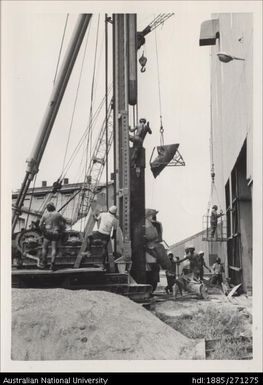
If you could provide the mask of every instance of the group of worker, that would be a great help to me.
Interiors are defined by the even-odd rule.
[[[51,258],[50,269],[54,270],[56,257],[64,234],[66,229],[66,219],[58,212],[57,212],[54,204],[51,202],[47,204],[46,212],[42,217],[39,224],[40,230],[42,231],[43,237],[42,253],[38,265],[39,269],[45,269],[47,266],[48,245],[51,244]],[[204,269],[205,268],[211,272],[210,268],[205,264],[203,251],[199,251],[199,254],[195,253],[195,247],[191,245],[185,248],[185,255],[181,261],[178,257],[175,262],[171,253],[167,254],[170,260],[169,268],[166,272],[167,280],[167,286],[165,289],[167,293],[171,293],[176,279],[176,270],[180,263],[184,263],[183,266],[182,272],[184,276],[192,274],[194,279],[203,281]],[[100,240],[105,249],[111,237],[115,239],[118,224],[117,215],[117,207],[114,205],[107,211],[94,216],[94,218],[97,224],[97,228],[88,236],[88,246],[90,246],[95,239]],[[214,274],[212,282],[221,284],[223,268],[219,257],[212,268]],[[161,253],[148,245],[149,252],[157,251],[158,256],[162,256],[162,251]],[[216,219],[223,214],[217,214],[216,211],[217,207],[214,206],[214,218]],[[211,231],[216,231],[216,221],[215,224]],[[157,246],[161,247],[159,239]]]
[[[42,217],[39,224],[40,230],[42,231],[43,237],[42,253],[37,267],[44,270],[47,266],[48,245],[51,244],[51,257],[50,270],[54,270],[55,266],[55,260],[64,234],[66,229],[66,219],[58,212],[57,212],[54,204],[51,202],[47,204],[46,211]],[[97,224],[97,227],[88,238],[90,246],[94,239],[99,239],[105,247],[110,239],[110,237],[114,238],[116,233],[118,221],[116,217],[117,211],[117,207],[114,205],[109,208],[108,212],[103,212],[97,215],[94,215],[94,219]]]
[[[211,284],[217,284],[221,285],[223,278],[224,268],[219,257],[216,260],[211,269],[206,265],[204,258],[204,251],[195,252],[195,248],[193,245],[185,246],[185,254],[183,258],[176,257],[175,261],[172,252],[168,253],[168,256],[171,262],[171,268],[166,271],[167,285],[165,288],[167,294],[173,294],[173,286],[176,282],[177,275],[179,278],[179,264],[183,262],[181,277],[189,280],[190,278],[201,283],[203,282],[204,272],[205,267],[209,272],[213,274],[210,281]]]

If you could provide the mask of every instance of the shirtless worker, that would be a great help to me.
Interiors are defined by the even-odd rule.
[[[129,135],[129,139],[133,144],[134,151],[133,152],[131,160],[132,161],[132,165],[135,166],[140,156],[140,153],[143,146],[143,143],[147,133],[152,134],[152,131],[149,125],[148,121],[146,125],[146,119],[142,118],[139,121],[140,124],[132,129],[130,128],[129,130],[131,133],[135,132],[135,136]]]
[[[199,261],[199,257],[195,252],[195,247],[192,245],[190,245],[185,248],[186,254],[183,259],[180,260],[176,263],[180,263],[188,260],[189,262],[189,267],[187,270],[187,272],[183,271],[184,275],[187,275],[193,273],[193,278],[195,279],[199,279],[200,271]],[[186,268],[182,269],[185,270],[185,269]]]
[[[44,238],[42,248],[42,253],[41,258],[38,264],[38,268],[42,269],[46,268],[47,262],[48,247],[51,242],[52,253],[51,251],[51,261],[50,270],[54,270],[55,260],[57,253],[58,248],[60,244],[62,237],[66,227],[66,222],[62,215],[56,211],[55,205],[51,202],[46,205],[47,212],[42,217],[40,221],[39,226],[43,234]]]

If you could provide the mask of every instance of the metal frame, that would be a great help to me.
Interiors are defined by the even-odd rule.
[[[172,160],[165,166],[168,167],[181,166],[185,166],[186,164],[183,158],[178,149],[177,149],[175,154]],[[156,147],[154,147],[152,151],[150,159],[150,163],[151,163],[153,156],[154,153],[156,149]],[[165,164],[160,162],[160,165]]]
[[[202,239],[203,241],[212,242],[225,242],[228,240],[227,235],[227,229],[226,224],[222,217],[218,219],[220,220],[219,221],[217,225],[217,230],[216,235],[213,239],[210,234],[211,230],[210,225],[210,215],[204,215],[203,218],[203,230],[205,230],[205,234],[202,235]],[[218,235],[219,232],[219,236]]]

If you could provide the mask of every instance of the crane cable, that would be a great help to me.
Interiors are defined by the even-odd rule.
[[[155,44],[156,52],[157,70],[157,78],[158,86],[159,102],[160,120],[160,145],[164,145],[164,131],[162,117],[162,112],[161,93],[161,87],[160,82],[159,65],[158,51],[157,42],[157,35],[155,30]]]
[[[66,30],[69,16],[69,14],[67,14],[65,23],[64,28],[62,39],[61,41],[59,53],[56,67],[55,75],[53,80],[53,84],[55,84],[58,70],[59,65],[62,51],[65,35]]]
[[[79,141],[72,153],[69,159],[66,164],[64,172],[61,178],[63,178],[70,168],[77,154],[81,147],[84,143],[88,134],[88,128],[90,127],[87,127],[79,140]],[[98,107],[93,116],[92,123],[92,125],[95,124],[96,119],[97,120],[100,113],[105,102],[105,97],[104,97]],[[108,93],[110,93],[112,90],[112,85],[111,83]]]
[[[212,85],[210,82],[210,154],[211,168],[210,172],[211,178],[211,185],[209,201],[208,200],[207,214],[208,216],[212,203],[213,197],[215,191],[217,201],[219,205],[220,210],[221,209],[220,202],[215,182],[215,175],[214,154],[214,146],[213,125],[213,118],[212,113],[213,115],[212,106]]]
[[[88,149],[91,157],[92,141],[92,129],[93,109],[93,104],[94,94],[95,80],[96,70],[97,58],[98,38],[100,19],[100,15],[98,15],[98,19],[96,37],[95,48],[95,52],[93,70],[92,82],[90,99],[90,103],[89,122],[88,130],[87,147],[86,145],[87,151],[87,155],[85,165],[86,172],[87,171],[88,163]]]
[[[165,24],[163,23],[175,14],[173,13],[170,13],[166,14],[158,14],[154,19],[148,26],[148,28],[152,31],[157,28],[160,24]]]
[[[74,120],[77,102],[79,94],[79,90],[82,77],[83,69],[86,56],[87,47],[89,38],[90,29],[89,27],[88,32],[86,39],[84,51],[82,60],[80,72],[77,87],[75,97],[72,114],[69,129],[67,141],[66,148],[64,156],[63,162],[60,179],[62,177],[65,167],[65,163],[68,150],[69,142],[71,134],[73,124]]]

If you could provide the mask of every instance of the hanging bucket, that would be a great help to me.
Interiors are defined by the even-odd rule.
[[[157,148],[154,148],[151,155],[150,162],[151,171],[152,171],[154,178],[156,178],[166,166],[185,166],[185,163],[181,155],[178,150],[179,144],[172,144],[170,145],[165,145],[157,146]],[[157,149],[157,157],[154,158],[154,156]]]

